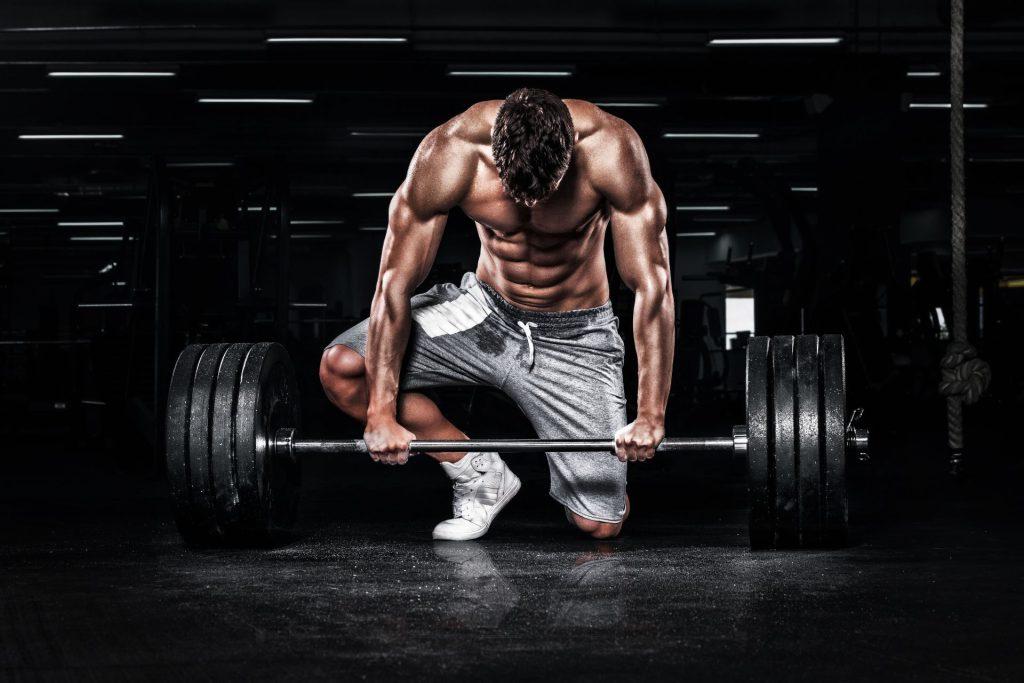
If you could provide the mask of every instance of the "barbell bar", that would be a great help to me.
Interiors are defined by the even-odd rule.
[[[481,440],[414,440],[410,442],[409,453],[454,452],[486,452],[497,451],[505,453],[569,452],[615,452],[615,441],[607,439],[578,439],[556,440],[534,439],[485,439]],[[280,429],[275,435],[272,446],[276,453],[296,458],[303,455],[318,454],[369,453],[364,440],[327,440],[297,439],[293,429]],[[745,453],[745,428],[737,427],[743,432],[742,436],[734,431],[734,437],[714,437],[702,438],[688,437],[664,438],[655,450],[659,453],[676,452],[702,452],[713,451],[735,453]],[[738,444],[739,439],[743,441],[743,446]]]
[[[257,343],[190,345],[181,352],[171,378],[166,419],[166,450],[168,474],[176,523],[190,545],[267,544],[288,531],[295,519],[301,480],[301,462],[304,455],[367,454],[365,441],[301,438],[298,391],[293,365],[281,344]],[[848,456],[867,457],[869,433],[846,415],[844,349],[840,335],[751,337],[746,358],[746,424],[734,427],[730,436],[664,438],[657,452],[707,452],[746,457],[750,506],[750,541],[753,548],[817,547],[843,545],[847,530],[846,464]],[[459,441],[412,441],[409,452],[614,452],[614,440],[604,439],[494,439]]]

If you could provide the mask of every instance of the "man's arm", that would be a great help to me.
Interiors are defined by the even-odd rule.
[[[607,199],[611,213],[611,230],[617,266],[622,279],[635,293],[633,329],[639,368],[637,419],[616,435],[616,453],[621,460],[646,460],[654,455],[655,449],[664,436],[664,420],[671,379],[674,344],[674,309],[666,230],[666,206],[662,193],[652,177],[646,152],[638,135],[628,124],[612,117],[608,132],[609,140],[600,154],[601,160],[595,164],[595,185]]]
[[[475,167],[472,153],[465,142],[453,137],[451,121],[429,134],[420,145],[413,158],[406,178],[392,199],[376,288],[371,307],[365,360],[368,393],[368,411],[364,439],[373,459],[392,464],[405,463],[408,457],[408,443],[416,437],[397,423],[397,399],[400,371],[412,324],[410,301],[412,293],[428,274],[439,246],[450,209],[457,205],[468,188]]]

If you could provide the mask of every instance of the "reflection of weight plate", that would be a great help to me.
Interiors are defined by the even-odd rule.
[[[294,522],[300,485],[299,458],[308,453],[366,453],[363,441],[299,440],[294,435],[299,425],[299,402],[294,371],[285,349],[277,343],[191,345],[181,353],[171,378],[167,414],[167,466],[176,521],[188,544],[264,543],[280,535]],[[747,454],[750,489],[750,541],[753,548],[809,547],[842,543],[846,536],[847,512],[845,485],[845,394],[842,338],[837,336],[752,337],[746,354],[747,426],[734,428],[732,437],[664,439],[658,452],[711,450]],[[451,451],[607,451],[615,448],[610,438],[596,439],[412,442],[412,449],[424,452]]]

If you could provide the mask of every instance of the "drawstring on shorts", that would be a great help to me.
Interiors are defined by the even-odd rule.
[[[535,354],[535,350],[531,328],[537,327],[537,324],[533,322],[529,322],[517,321],[517,325],[522,329],[525,335],[528,347],[528,366],[531,370],[534,366]]]

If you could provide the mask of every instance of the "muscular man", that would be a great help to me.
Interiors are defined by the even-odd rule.
[[[630,509],[626,489],[626,462],[650,459],[663,436],[674,340],[674,319],[663,196],[653,179],[642,142],[631,126],[586,101],[562,100],[543,90],[521,88],[502,101],[481,102],[427,134],[413,157],[406,177],[392,201],[370,318],[338,336],[324,352],[319,373],[328,398],[342,411],[365,423],[364,438],[373,460],[392,465],[407,462],[410,441],[467,439],[418,388],[445,385],[489,385],[502,390],[519,405],[541,438],[615,438],[616,454],[549,453],[550,493],[577,528],[599,539],[617,536]],[[435,526],[433,538],[466,541],[484,535],[494,518],[520,488],[519,480],[496,453],[432,453],[454,484],[454,517]],[[444,284],[412,297],[431,268],[450,211],[457,206],[475,222],[482,247],[476,271],[465,275],[459,285]],[[623,345],[610,303],[603,244],[610,227],[621,278],[635,293],[633,328],[639,364],[638,415],[627,425],[622,377]]]

